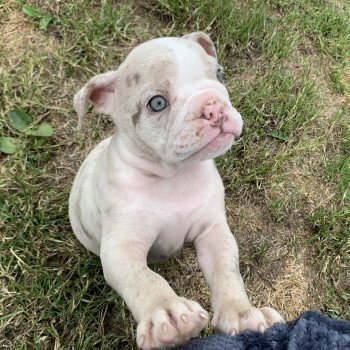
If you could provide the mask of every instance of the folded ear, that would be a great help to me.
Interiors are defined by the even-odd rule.
[[[111,115],[115,109],[116,103],[116,87],[117,71],[111,71],[94,77],[81,89],[78,92],[74,97],[74,107],[79,117],[78,122],[78,130],[81,129],[84,117],[88,108],[89,102],[90,100],[94,105],[95,111],[102,114]]]
[[[194,32],[183,36],[182,38],[191,40],[196,42],[200,45],[201,45],[208,55],[212,56],[215,58],[217,58],[215,47],[211,39],[203,32]]]

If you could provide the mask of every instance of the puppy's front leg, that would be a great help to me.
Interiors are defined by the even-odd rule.
[[[141,349],[154,349],[181,343],[197,335],[206,325],[208,321],[208,314],[197,302],[178,297],[166,281],[147,266],[147,254],[153,242],[148,238],[152,237],[144,232],[137,233],[133,227],[128,229],[133,232],[128,235],[123,227],[114,227],[114,231],[103,235],[101,243],[101,250],[100,254],[105,278],[108,283],[121,295],[132,312],[138,324],[137,331],[137,343]]]
[[[247,329],[263,331],[269,326],[276,322],[283,322],[283,318],[274,309],[267,307],[259,309],[252,307],[245,291],[244,284],[239,269],[239,259],[237,245],[235,240],[226,222],[222,223],[208,225],[204,231],[196,237],[194,242],[197,254],[198,263],[204,274],[210,288],[212,299],[212,305],[214,313],[212,325],[224,333],[233,335],[237,332]]]

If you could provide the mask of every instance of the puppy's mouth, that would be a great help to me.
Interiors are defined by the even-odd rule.
[[[222,131],[214,138],[198,150],[191,154],[190,158],[197,158],[203,155],[218,155],[217,152],[221,153],[222,152],[228,149],[228,145],[230,147],[234,141],[235,137],[234,133],[230,132],[224,132]]]

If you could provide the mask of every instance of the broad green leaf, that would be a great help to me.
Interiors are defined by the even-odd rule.
[[[287,142],[285,141],[288,141],[288,136],[285,135],[285,134],[278,132],[273,132],[270,134],[268,134],[272,137],[279,140]]]
[[[39,24],[39,29],[44,30],[46,30],[49,24],[54,18],[54,17],[50,15],[46,15],[42,17]]]
[[[12,137],[0,137],[0,151],[7,154],[12,154],[19,150],[20,148],[19,141],[16,139]]]
[[[12,110],[8,112],[8,118],[11,125],[16,129],[20,131],[22,131],[28,128],[32,124],[32,120],[31,116],[26,113],[22,110],[18,109],[14,110]]]
[[[34,17],[42,18],[44,16],[43,12],[39,9],[35,7],[28,5],[24,5],[22,8],[22,10],[27,16]]]
[[[35,136],[48,137],[52,135],[54,131],[52,127],[47,123],[41,123],[43,124],[39,124],[25,131],[25,134],[31,136]]]
[[[44,138],[35,138],[33,144],[33,148],[36,149],[40,148],[43,144],[45,140]]]

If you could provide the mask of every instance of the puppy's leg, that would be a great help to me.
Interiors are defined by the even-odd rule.
[[[132,231],[132,235],[123,235],[119,229],[117,234],[111,234],[103,236],[100,254],[105,278],[108,283],[121,295],[132,312],[138,324],[137,331],[137,342],[139,347],[143,349],[154,349],[181,343],[199,334],[208,322],[208,314],[197,302],[178,297],[166,281],[160,276],[148,268],[146,259],[148,251],[151,245],[148,237],[144,232],[139,235]]]
[[[283,318],[274,309],[267,307],[259,309],[252,307],[245,291],[244,284],[239,269],[239,256],[236,242],[226,222],[224,224],[208,225],[204,231],[197,236],[194,242],[197,254],[198,263],[204,274],[210,288],[212,299],[212,305],[214,313],[212,324],[214,327],[227,334],[233,334],[246,329],[250,329],[262,331],[271,325],[276,322],[283,322]]]

